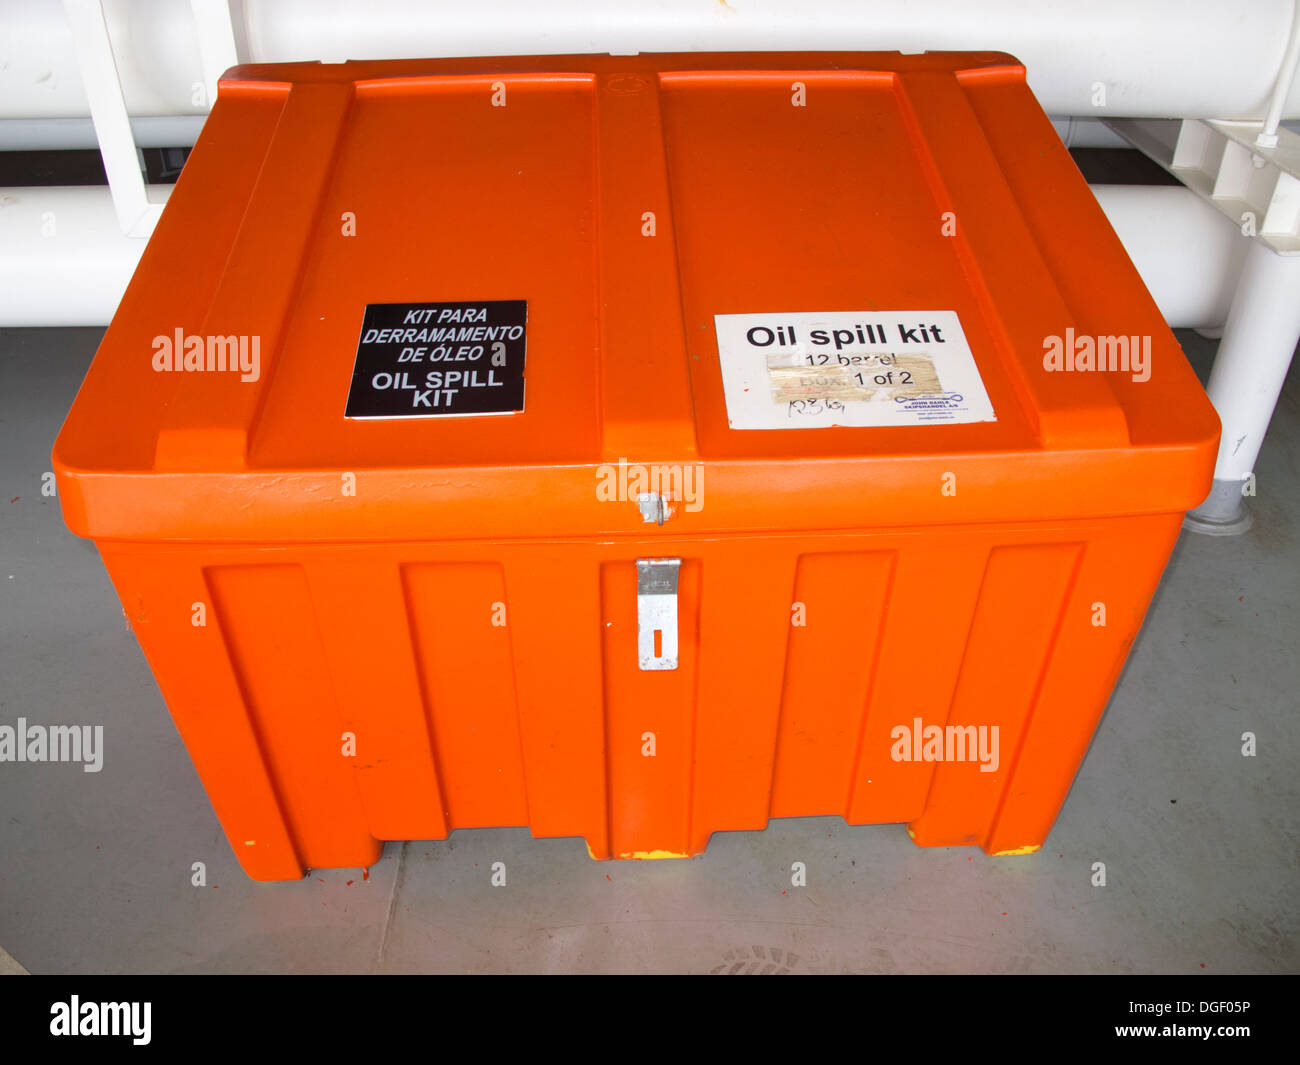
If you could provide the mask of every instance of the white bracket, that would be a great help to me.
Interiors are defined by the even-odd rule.
[[[229,4],[228,0],[191,0],[191,6],[195,19],[206,91],[206,104],[210,110],[216,100],[218,80],[223,73],[238,63]]]
[[[1277,143],[1270,147],[1256,143],[1264,124],[1257,121],[1228,121],[1157,119],[1107,119],[1107,124],[1142,152],[1231,219],[1245,236],[1253,236],[1280,255],[1300,255],[1300,135],[1282,127],[1277,132]]]
[[[63,0],[70,24],[79,66],[118,222],[124,235],[146,239],[154,229],[166,197],[166,189],[153,192],[146,186],[123,93],[101,0]],[[209,108],[215,100],[217,78],[237,60],[228,0],[191,0],[203,64],[206,102]]]
[[[63,0],[69,18],[81,73],[119,226],[130,237],[147,237],[152,231],[161,212],[161,204],[149,202],[147,191],[100,0]]]

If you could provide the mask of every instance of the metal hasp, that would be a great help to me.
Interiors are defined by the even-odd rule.
[[[678,582],[681,558],[637,559],[638,660],[640,670],[675,670],[678,665]]]

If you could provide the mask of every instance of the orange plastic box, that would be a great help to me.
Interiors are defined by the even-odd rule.
[[[854,824],[905,822],[916,842],[1021,854],[1042,844],[1068,791],[1188,509],[1207,495],[1220,427],[1191,369],[1011,57],[934,53],[585,56],[242,67],[231,71],[54,448],[59,491],[71,530],[94,539],[240,863],[256,879],[297,879],[310,867],[368,866],[385,840],[438,839],[459,827],[527,825],[537,837],[582,836],[597,859],[696,855],[716,830],[762,829],[772,817],[837,814]]]

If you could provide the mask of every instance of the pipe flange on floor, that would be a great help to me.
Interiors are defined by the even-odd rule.
[[[1218,536],[1236,536],[1245,532],[1253,525],[1253,516],[1245,502],[1240,481],[1215,479],[1209,497],[1198,507],[1186,514],[1183,524],[1185,530],[1203,535]]]

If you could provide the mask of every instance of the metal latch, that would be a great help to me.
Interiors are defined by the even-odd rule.
[[[664,558],[660,559],[637,559],[638,666],[642,670],[675,670],[678,666],[678,582],[681,558]]]

